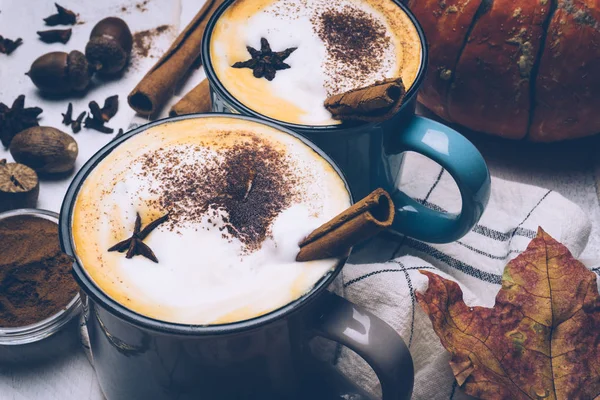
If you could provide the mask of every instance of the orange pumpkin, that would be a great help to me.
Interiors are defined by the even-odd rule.
[[[600,0],[408,0],[408,5],[422,25],[428,40],[430,63],[419,97],[420,102],[442,118],[474,130],[513,139],[549,142],[588,136],[600,132]]]

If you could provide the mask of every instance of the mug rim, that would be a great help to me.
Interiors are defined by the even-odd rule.
[[[344,124],[322,125],[307,125],[288,122],[276,119],[260,113],[247,106],[240,101],[227,90],[218,77],[213,67],[211,57],[211,39],[214,28],[221,16],[236,0],[225,0],[215,11],[209,20],[203,34],[201,54],[203,68],[211,89],[233,106],[241,113],[267,121],[292,130],[331,131],[342,131],[349,128],[349,123]],[[409,18],[418,33],[421,45],[420,66],[414,81],[410,88],[406,93],[403,103],[396,114],[400,113],[402,109],[407,106],[416,95],[425,78],[428,62],[428,46],[424,30],[416,17],[408,7],[399,0],[387,0],[392,2],[401,9]],[[363,123],[352,123],[352,127],[367,127],[379,124],[381,122],[367,122]]]
[[[76,199],[82,185],[88,176],[102,160],[126,140],[153,127],[183,120],[205,118],[230,118],[258,123],[272,127],[301,141],[331,165],[343,182],[350,198],[350,203],[354,202],[351,191],[346,178],[337,164],[322,150],[303,136],[295,132],[268,121],[264,121],[254,117],[223,113],[203,113],[164,118],[139,126],[108,143],[99,150],[82,166],[73,179],[66,193],[61,208],[59,224],[59,235],[61,246],[64,252],[74,257],[73,274],[82,289],[96,302],[112,314],[136,326],[156,332],[188,336],[203,336],[244,331],[256,328],[280,319],[303,307],[316,298],[318,294],[327,288],[340,272],[347,260],[348,256],[341,258],[337,264],[314,285],[312,289],[297,299],[281,307],[262,315],[246,320],[223,324],[205,325],[184,324],[164,321],[149,317],[127,308],[106,294],[93,280],[86,272],[75,251],[72,232],[72,217]]]

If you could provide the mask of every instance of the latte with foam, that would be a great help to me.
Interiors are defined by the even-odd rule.
[[[418,32],[406,13],[392,1],[367,0],[237,0],[220,16],[211,34],[210,49],[210,62],[219,80],[232,96],[251,109],[263,115],[285,122],[306,125],[329,125],[338,123],[324,107],[324,102],[327,97],[372,84],[386,78],[401,77],[407,91],[416,79],[420,66],[422,49]],[[261,50],[261,38],[265,38],[273,52],[285,52],[283,61],[289,68],[280,64],[273,79],[256,78],[252,68],[233,68],[234,64],[250,60],[252,49]]]
[[[72,228],[76,256],[86,272],[96,285],[115,301],[136,312],[159,320],[187,324],[219,324],[249,319],[282,307],[310,291],[318,281],[340,262],[336,258],[302,263],[295,261],[299,242],[309,233],[350,206],[350,198],[344,182],[330,164],[302,141],[276,129],[256,122],[224,117],[204,117],[165,123],[151,128],[130,138],[110,152],[90,173],[79,190],[73,211]],[[142,240],[153,251],[158,263],[140,254],[128,259],[125,253],[107,251],[114,245],[132,236],[137,213],[140,217],[142,228],[167,213],[169,218]]]

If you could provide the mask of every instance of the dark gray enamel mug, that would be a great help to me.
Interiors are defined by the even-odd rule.
[[[414,377],[412,360],[408,348],[394,329],[369,312],[327,290],[342,269],[346,260],[342,260],[332,271],[321,279],[309,293],[273,312],[245,321],[221,325],[199,326],[162,322],[131,311],[107,296],[90,278],[76,256],[71,227],[73,210],[78,191],[88,175],[99,162],[122,143],[146,129],[172,121],[220,116],[257,122],[274,127],[303,141],[330,164],[344,180],[342,173],[330,158],[315,145],[297,133],[255,118],[228,114],[204,114],[183,116],[157,121],[134,129],[105,146],[84,165],[75,177],[67,193],[62,207],[59,227],[62,247],[65,252],[77,258],[72,271],[84,294],[84,311],[95,368],[101,388],[108,400],[165,399],[191,400],[210,399],[372,399],[367,394],[330,366],[316,360],[309,348],[311,340],[320,337],[332,340],[348,347],[365,359],[376,373],[381,383],[384,400],[410,399]]]
[[[396,232],[427,242],[436,243],[448,243],[459,239],[471,230],[481,217],[489,200],[491,183],[489,171],[483,157],[473,144],[458,132],[450,127],[430,119],[415,115],[417,93],[425,77],[428,57],[427,42],[423,31],[416,18],[408,8],[398,0],[385,0],[402,9],[413,23],[420,38],[422,51],[420,67],[414,83],[407,92],[400,110],[387,121],[364,123],[345,123],[337,125],[320,126],[302,125],[279,121],[256,112],[229,93],[218,77],[212,65],[210,46],[213,29],[220,17],[236,0],[227,0],[215,11],[205,30],[202,48],[203,65],[210,85],[213,111],[234,113],[256,117],[279,125],[303,135],[318,146],[337,163],[343,172],[355,198],[362,198],[377,188],[383,188],[390,193],[397,208],[392,228]],[[404,153],[408,151],[413,151],[433,160],[446,169],[454,179],[460,192],[462,208],[459,214],[442,213],[429,208],[399,190],[398,185],[404,160]]]

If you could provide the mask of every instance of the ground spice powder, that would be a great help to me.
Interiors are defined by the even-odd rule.
[[[133,33],[133,47],[134,55],[137,57],[145,58],[150,56],[151,50],[153,46],[153,42],[156,37],[160,35],[167,30],[170,29],[170,25],[162,25],[155,28],[137,32]]]
[[[59,242],[58,225],[52,221],[32,216],[16,216],[0,220],[0,327],[14,327],[23,326],[38,322],[54,314],[68,305],[78,291],[78,287],[71,273],[72,259],[61,251]]]
[[[250,132],[246,133],[237,132],[242,139],[236,143],[209,151],[200,146],[197,150],[203,159],[201,163],[190,162],[188,153],[174,148],[153,151],[143,156],[141,177],[151,177],[159,184],[149,192],[157,197],[149,202],[149,208],[158,208],[169,213],[169,219],[164,225],[173,229],[188,222],[198,222],[207,217],[211,218],[208,222],[216,226],[215,220],[220,219],[224,224],[221,228],[223,239],[236,238],[244,245],[246,252],[258,250],[266,238],[270,236],[270,228],[276,217],[293,203],[301,195],[296,189],[301,178],[295,171],[294,163],[286,154],[285,150],[275,148],[271,143]],[[227,217],[222,217],[218,210],[225,210]],[[227,137],[230,133],[222,132],[223,138]]]
[[[346,87],[348,82],[381,80],[386,77],[379,72],[386,61],[386,53],[391,45],[391,39],[384,25],[370,14],[353,6],[346,5],[342,7],[335,6],[319,15],[312,18],[316,33],[326,46],[328,54],[325,61],[326,73],[330,77],[324,85],[329,95],[338,94],[350,89],[363,86],[362,84],[351,88]]]

